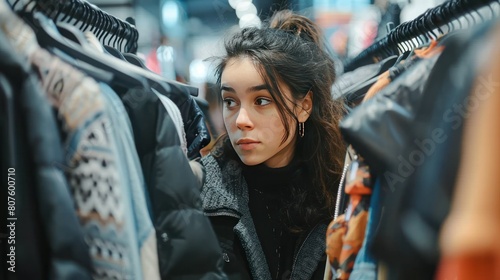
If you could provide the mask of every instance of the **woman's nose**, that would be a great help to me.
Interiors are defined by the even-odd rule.
[[[246,130],[251,129],[253,128],[253,124],[250,118],[249,114],[247,110],[243,108],[241,108],[238,113],[238,115],[236,119],[236,124],[239,130]]]

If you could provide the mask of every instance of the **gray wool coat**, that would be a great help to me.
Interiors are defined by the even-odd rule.
[[[242,255],[251,274],[251,278],[257,280],[271,280],[272,278],[267,265],[264,253],[261,247],[248,205],[249,199],[247,186],[239,163],[233,160],[225,162],[220,162],[212,155],[208,155],[201,159],[206,175],[201,194],[203,210],[205,214],[214,220],[221,217],[232,217],[235,225],[230,232],[222,233],[218,232],[218,226],[213,227],[221,243],[223,238],[233,238],[235,242],[240,242],[243,249]],[[312,279],[313,275],[316,280],[320,275],[322,279],[326,261],[325,252],[325,236],[327,224],[319,224],[310,231],[300,245],[295,256],[290,279],[295,280],[305,280]],[[221,245],[223,250],[224,260],[228,266],[231,261],[224,252],[231,249]],[[226,272],[229,276],[232,272]],[[240,279],[245,277],[234,277]]]

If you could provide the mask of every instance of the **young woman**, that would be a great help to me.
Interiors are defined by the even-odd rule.
[[[324,50],[319,29],[311,20],[288,11],[279,11],[261,28],[245,28],[225,42],[226,55],[221,58],[217,73],[223,101],[223,117],[227,134],[221,137],[212,151],[202,159],[206,174],[202,195],[203,211],[209,216],[222,248],[226,274],[232,279],[254,279],[258,280],[277,279],[323,279],[325,264],[325,229],[333,216],[337,185],[345,151],[338,127],[342,106],[331,98],[331,87],[335,78],[333,61]]]

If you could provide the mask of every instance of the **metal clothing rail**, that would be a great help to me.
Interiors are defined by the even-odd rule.
[[[398,55],[400,50],[399,45],[417,38],[420,36],[432,34],[435,35],[433,30],[437,29],[442,33],[441,27],[450,23],[462,16],[477,10],[490,4],[499,1],[491,0],[450,0],[434,8],[430,9],[413,20],[401,24],[388,33],[385,37],[378,40],[354,58],[346,63],[344,69],[345,72],[351,71],[361,66],[373,63],[391,55]]]

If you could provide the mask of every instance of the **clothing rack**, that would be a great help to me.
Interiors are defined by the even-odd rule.
[[[80,22],[79,29],[85,31],[90,29],[102,43],[119,49],[126,53],[137,53],[139,34],[135,26],[114,16],[83,0],[16,0],[12,6],[17,11],[17,3],[22,2],[24,12],[29,10],[33,12],[37,11],[44,14],[55,22],[72,22],[75,26]]]
[[[422,35],[429,36],[430,34],[435,35],[433,30],[438,30],[443,33],[441,27],[450,23],[462,16],[497,1],[495,0],[451,0],[433,8],[428,10],[413,20],[402,23],[388,33],[385,37],[378,40],[354,58],[345,64],[344,71],[348,72],[362,66],[376,62],[385,57],[392,55],[398,55],[400,50],[399,45],[417,38]]]

